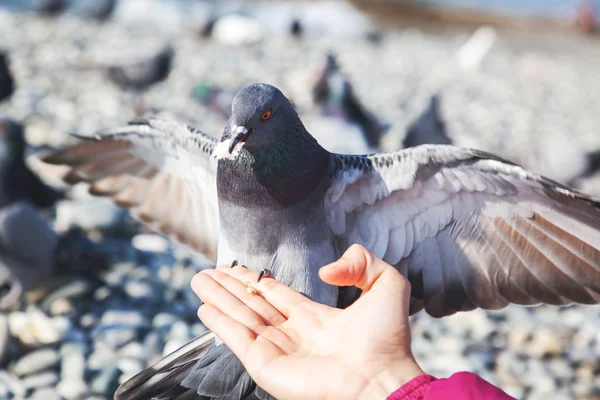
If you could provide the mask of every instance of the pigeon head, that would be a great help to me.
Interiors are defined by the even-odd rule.
[[[246,149],[251,150],[259,150],[276,144],[278,138],[290,131],[290,129],[302,126],[298,116],[290,102],[277,87],[266,84],[258,83],[246,87],[240,90],[233,99],[231,117],[223,138],[231,140],[229,144],[229,153],[231,153],[237,144],[243,142]]]

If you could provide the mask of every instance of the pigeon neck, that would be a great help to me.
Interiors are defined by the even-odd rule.
[[[303,200],[312,194],[316,188],[320,186],[324,176],[327,176],[329,153],[319,145],[311,136],[294,141],[288,141],[284,144],[257,151],[251,151],[244,149],[234,160],[221,160],[219,164],[219,177],[218,182],[220,198],[249,206],[253,204],[258,205],[266,205],[270,202],[283,206],[291,205]]]

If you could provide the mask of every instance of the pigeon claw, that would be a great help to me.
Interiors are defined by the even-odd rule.
[[[238,265],[238,260],[233,260],[230,266],[232,268]]]
[[[257,282],[260,282],[261,279],[266,278],[270,278],[274,279],[275,278],[272,272],[268,269],[262,269],[258,277]]]

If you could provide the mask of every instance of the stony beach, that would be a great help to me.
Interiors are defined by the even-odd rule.
[[[465,44],[473,36],[473,29],[433,26],[415,27],[378,25],[349,6],[327,1],[317,5],[269,7],[270,1],[246,7],[249,38],[225,26],[208,38],[200,33],[227,12],[227,6],[204,2],[188,9],[151,2],[157,9],[120,4],[111,18],[103,23],[68,13],[53,18],[4,8],[0,0],[0,50],[7,51],[17,88],[11,99],[0,103],[0,115],[24,123],[31,167],[60,188],[56,171],[37,162],[38,155],[75,141],[68,133],[90,134],[100,129],[121,125],[136,117],[136,102],[150,112],[179,119],[218,137],[226,120],[222,114],[197,102],[199,89],[213,87],[233,92],[246,83],[261,81],[276,85],[293,98],[301,115],[311,119],[318,111],[310,102],[310,76],[325,63],[326,54],[333,52],[362,103],[391,127],[381,146],[385,151],[399,150],[407,128],[420,116],[434,93],[440,96],[441,114],[453,144],[491,151],[559,181],[568,182],[593,195],[600,196],[600,174],[581,177],[588,166],[585,154],[600,149],[600,42],[596,39],[563,32],[522,32],[493,30],[489,51],[464,53]],[[135,223],[127,214],[107,200],[89,197],[84,186],[76,185],[47,217],[58,233],[72,235],[75,251],[68,256],[79,266],[76,272],[61,273],[28,294],[22,305],[0,314],[0,399],[110,399],[119,384],[206,330],[196,317],[199,301],[188,286],[193,274],[211,266],[205,259]],[[521,400],[600,399],[600,306],[541,307],[531,308],[513,306],[494,312],[478,310],[437,320],[423,313],[413,316],[413,352],[424,370],[441,378],[461,370],[473,371]],[[125,92],[109,80],[104,66],[134,61],[155,53],[169,44],[174,50],[173,67],[167,79],[138,94]],[[289,28],[295,19],[303,25],[302,36],[292,36]],[[241,9],[239,3],[230,3],[230,11]],[[333,133],[344,141],[344,131]]]

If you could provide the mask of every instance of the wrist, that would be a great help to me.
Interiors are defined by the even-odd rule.
[[[426,374],[419,366],[413,358],[405,358],[386,367],[371,375],[365,388],[359,397],[361,400],[374,399],[385,399],[399,388],[417,377]]]
[[[380,372],[376,378],[377,381],[387,397],[399,388],[417,377],[425,374],[414,359],[405,359],[400,363]]]

